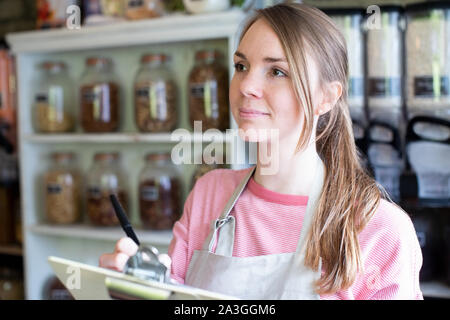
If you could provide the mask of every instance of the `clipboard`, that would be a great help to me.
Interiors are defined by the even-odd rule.
[[[50,256],[48,262],[59,279],[76,300],[100,300],[123,299],[166,300],[237,300],[238,298],[193,287],[185,285],[172,284],[148,280],[143,280],[136,277],[108,269],[90,265],[58,257]]]

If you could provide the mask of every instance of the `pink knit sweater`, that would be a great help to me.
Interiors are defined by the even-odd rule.
[[[382,199],[378,209],[363,231],[358,235],[364,269],[350,288],[331,295],[321,295],[321,299],[423,299],[419,284],[419,273],[422,263],[422,255],[413,225],[408,215],[396,206]],[[252,178],[236,203],[231,213],[236,218],[236,229],[233,256],[246,257],[291,252],[295,251],[298,241],[308,198],[304,196],[281,194],[267,189],[255,182]],[[200,178],[186,200],[182,217],[174,226],[173,231],[174,236],[169,247],[169,254],[172,259],[172,278],[179,282],[183,283],[194,250],[201,250],[203,244],[210,231],[211,222],[219,216],[232,193],[249,169],[236,170],[218,169],[210,172]]]

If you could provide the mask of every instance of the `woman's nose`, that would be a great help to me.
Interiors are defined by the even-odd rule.
[[[251,97],[258,98],[262,97],[263,87],[262,81],[253,73],[249,72],[245,76],[241,81],[240,86],[240,90],[242,94],[246,97]]]

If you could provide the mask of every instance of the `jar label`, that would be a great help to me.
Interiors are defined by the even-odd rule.
[[[443,76],[439,78],[435,78],[431,76],[425,76],[421,77],[414,77],[414,95],[417,97],[432,97],[447,96],[450,94],[449,85],[449,77],[445,77]]]
[[[204,93],[204,83],[192,83],[190,86],[190,90],[191,96],[196,97],[194,98],[199,98],[203,99]]]
[[[218,86],[217,81],[213,80],[211,81],[207,81],[203,83],[194,83],[190,85],[191,96],[195,98],[203,99],[204,113],[207,118],[211,118],[216,119],[219,117],[218,90]]]
[[[369,89],[369,96],[373,97],[400,96],[401,94],[401,83],[399,78],[370,78],[368,83]]]
[[[351,96],[356,97],[363,96],[363,78],[350,77],[349,82],[348,95]]]
[[[141,197],[141,199],[145,201],[154,201],[158,200],[159,196],[159,191],[157,187],[153,186],[145,186],[141,188],[141,193],[140,191]]]
[[[128,3],[128,7],[131,8],[141,7],[144,6],[144,1],[142,0],[129,0]]]
[[[48,103],[48,95],[45,93],[40,93],[36,94],[35,98],[35,102],[38,103]]]
[[[62,188],[60,184],[54,183],[48,183],[47,186],[47,193],[50,194],[58,194],[62,192]]]
[[[100,198],[101,196],[101,192],[100,187],[96,186],[91,186],[89,187],[88,188],[88,196],[92,198]]]
[[[148,104],[151,119],[165,120],[168,118],[167,109],[168,109],[166,95],[166,87],[164,82],[158,82],[151,85],[140,87],[136,89],[136,97],[143,103]]]

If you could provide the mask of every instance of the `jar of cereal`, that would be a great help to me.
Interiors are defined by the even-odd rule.
[[[136,124],[141,132],[168,132],[176,128],[178,118],[176,102],[176,88],[170,71],[167,66],[168,58],[165,54],[148,54],[141,57],[141,66],[136,76],[134,85],[135,109],[135,116]]]
[[[192,127],[194,128],[194,121],[201,121],[202,127],[202,131],[213,128],[218,129],[223,131],[229,128],[229,112],[228,91],[229,85],[228,70],[221,64],[221,53],[216,50],[201,50],[196,53],[195,58],[196,62],[189,75],[189,97],[190,119]]]
[[[58,224],[71,224],[79,221],[81,217],[80,199],[81,181],[81,177],[78,169],[76,165],[76,156],[72,153],[53,153],[51,156],[51,164],[49,169],[44,175],[45,205],[45,214],[48,222]]]
[[[170,153],[159,154],[155,153],[146,156],[146,164],[140,175],[139,182],[139,192],[140,214],[142,223],[145,228],[159,230],[167,230],[172,228],[174,224],[180,217],[182,212],[181,202],[182,184],[179,170],[173,163],[170,157]]]
[[[112,60],[108,58],[98,57],[91,57],[86,60],[86,69],[81,80],[80,96],[81,102],[81,125],[85,132],[113,132],[118,130],[120,126],[120,89],[119,82],[114,73]]]
[[[61,62],[54,62],[48,61],[40,64],[39,67],[40,72],[35,84],[34,99],[33,126],[36,132],[46,133],[69,132],[75,130],[75,113],[73,83],[68,74],[66,65]]]
[[[87,213],[90,221],[93,225],[102,226],[111,226],[118,225],[119,223],[110,199],[110,194],[115,194],[127,214],[128,212],[128,197],[126,192],[125,177],[120,164],[120,158],[118,153],[97,153],[94,157],[94,161],[92,166],[88,172],[87,179]]]

